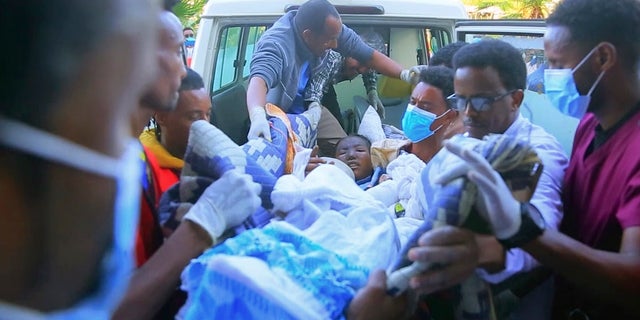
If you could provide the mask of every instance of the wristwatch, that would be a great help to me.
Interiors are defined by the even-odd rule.
[[[506,249],[508,249],[519,247],[535,239],[543,233],[546,225],[544,219],[537,210],[529,210],[530,206],[528,203],[521,203],[520,209],[521,217],[521,223],[517,232],[512,236],[506,239],[497,239]]]

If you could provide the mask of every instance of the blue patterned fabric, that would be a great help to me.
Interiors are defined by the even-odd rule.
[[[288,138],[288,131],[286,126],[283,121],[276,117],[270,117],[270,127],[272,142],[261,138],[251,139],[241,147],[247,155],[247,158],[258,164],[274,177],[280,177],[284,172]],[[257,170],[248,170],[247,173],[253,176],[254,173],[262,174],[264,172],[257,172]]]
[[[441,165],[437,173],[441,173],[463,162],[460,158],[446,150],[442,150],[421,172],[419,180],[419,191],[418,195],[421,203],[429,203],[422,206],[425,218],[424,222],[409,239],[401,254],[401,258],[394,267],[394,270],[412,263],[407,257],[408,250],[417,244],[418,238],[425,232],[444,225],[452,225],[462,227],[480,234],[491,234],[489,223],[476,211],[475,205],[477,200],[477,187],[463,174],[442,185],[433,185],[430,174],[431,166],[436,164]],[[525,186],[531,186],[531,190],[535,190],[541,162],[534,150],[528,143],[507,135],[490,134],[479,140],[458,135],[450,139],[466,148],[474,150],[486,158],[495,170],[499,172],[507,184],[514,190],[520,190],[523,180]],[[473,274],[459,285],[444,291],[449,293],[445,302],[452,305],[457,319],[493,319],[493,305],[489,287],[477,274]],[[510,182],[519,182],[516,187]]]
[[[226,318],[255,318],[259,315],[259,319],[288,319],[293,318],[281,306],[269,300],[268,295],[252,293],[251,286],[207,266],[218,255],[228,255],[253,257],[265,262],[273,273],[286,276],[305,290],[329,313],[331,319],[344,319],[343,311],[357,290],[365,285],[370,271],[364,267],[352,264],[343,257],[329,251],[293,230],[277,224],[272,224],[262,229],[250,230],[226,241],[222,244],[207,251],[189,265],[182,273],[182,289],[188,292],[189,299],[181,311],[185,319]],[[261,277],[253,274],[253,280],[245,280],[259,282]],[[300,300],[300,296],[292,296],[291,301]],[[277,297],[281,301],[287,297]]]
[[[292,129],[298,138],[298,143],[303,147],[308,149],[312,148],[316,145],[317,135],[317,128],[312,128],[309,118],[307,117],[305,113],[300,114],[287,114],[288,117],[291,124]]]
[[[270,196],[275,182],[284,172],[287,155],[288,131],[286,124],[280,119],[276,117],[270,117],[272,142],[261,138],[251,140],[241,147],[234,143],[219,130],[207,122],[196,121],[192,126],[189,141],[184,159],[185,165],[179,182],[163,194],[160,200],[158,210],[160,225],[169,233],[177,228],[184,215],[209,185],[215,181],[226,171],[240,168],[262,186],[261,195],[262,207],[241,225],[236,228],[236,233],[268,224],[273,216],[268,210],[273,207]],[[299,139],[299,143],[305,147],[315,144],[316,130],[312,130],[309,119],[303,114],[296,115],[287,115],[291,123],[292,129]]]
[[[285,166],[285,160],[287,156],[288,129],[285,123],[279,117],[268,117],[271,124],[270,129],[272,140],[270,141],[260,138],[250,140],[241,147],[249,158],[253,159],[259,165],[276,177],[280,177],[284,174]],[[287,114],[293,133],[297,136],[299,145],[305,148],[311,148],[315,145],[317,134],[317,130],[312,129],[309,119],[304,114]],[[246,172],[252,175],[254,172]]]
[[[182,171],[180,182],[173,186],[163,194],[160,200],[158,210],[159,220],[162,227],[171,230],[177,228],[184,215],[192,205],[196,202],[207,187],[226,172],[233,169],[239,169],[252,176],[253,180],[262,186],[260,195],[263,205],[241,225],[235,229],[236,234],[248,229],[265,226],[274,216],[267,210],[273,207],[270,196],[277,178],[274,174],[257,163],[254,157],[248,155],[221,131],[205,121],[197,121],[192,126],[189,141],[184,159],[185,165]],[[270,149],[273,153],[277,153],[277,146]],[[283,139],[274,139],[278,144]],[[283,143],[286,149],[286,137]]]

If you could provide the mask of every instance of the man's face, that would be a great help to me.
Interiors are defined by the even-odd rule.
[[[356,136],[352,137],[343,138],[336,147],[336,155],[335,157],[345,163],[353,170],[356,180],[359,180],[371,175],[373,172],[373,168],[371,160],[370,147],[369,149],[368,144],[359,137]]]
[[[176,110],[157,112],[156,119],[161,127],[164,142],[171,147],[169,151],[178,150],[179,155],[173,155],[182,158],[187,146],[190,128],[193,122],[200,120],[210,121],[211,101],[209,96],[205,89],[199,89],[197,90],[186,90],[180,92]]]
[[[0,229],[3,261],[13,261],[0,265],[0,277],[4,281],[0,294],[3,298],[31,296],[34,307],[44,300],[50,309],[64,309],[82,301],[86,294],[94,292],[101,277],[101,262],[114,243],[114,223],[131,222],[115,220],[114,210],[125,210],[130,207],[115,207],[117,189],[122,187],[114,178],[99,174],[101,165],[84,161],[86,166],[78,166],[75,161],[52,161],[39,155],[25,157],[25,153],[1,146],[3,169],[0,173],[0,189],[3,193],[0,209],[4,218]],[[43,124],[49,134],[82,145],[83,148],[114,159],[119,159],[130,143],[129,121],[143,92],[155,73],[155,63],[149,64],[157,47],[156,20],[158,8],[149,1],[100,1],[100,7],[109,3],[109,24],[94,25],[99,28],[88,32],[90,37],[104,33],[92,49],[83,49],[85,58],[71,61],[74,77],[85,81],[70,81],[58,94],[55,106],[50,109]],[[21,134],[31,146],[38,148],[55,147],[51,140]],[[32,188],[20,167],[29,166],[24,172],[38,173],[41,179],[37,186]],[[57,155],[61,160],[83,157],[71,148]],[[84,116],[100,114],[100,120],[88,126]],[[79,6],[70,3],[64,8],[71,13],[80,13]],[[54,36],[40,38],[36,43],[46,45]],[[43,21],[45,28],[55,28],[51,21]],[[88,103],[76,103],[79,96]],[[33,277],[35,271],[46,276]],[[30,70],[33,66],[25,65],[23,71]],[[19,170],[11,171],[14,162]],[[135,32],[128,26],[135,26]]]
[[[195,37],[194,31],[190,29],[185,29],[187,30],[183,30],[183,36],[186,40],[186,38],[191,38]]]
[[[360,74],[366,73],[369,69],[368,67],[359,63],[356,59],[349,57],[345,58],[341,72],[341,80],[352,80]]]
[[[410,103],[423,110],[427,111],[436,115],[436,116],[440,116],[449,110],[441,89],[423,82],[419,82],[412,92],[410,99]],[[444,117],[435,120],[432,124],[430,128],[432,131],[439,127],[449,120]]]
[[[339,17],[328,16],[325,21],[325,25],[324,32],[319,35],[308,29],[303,31],[303,37],[308,48],[315,56],[320,57],[325,54],[326,50],[337,48],[337,40],[342,31],[342,23]]]
[[[183,38],[181,25],[179,19],[171,12],[165,11],[160,14],[159,47],[156,56],[158,60],[159,71],[156,78],[151,87],[143,98],[143,104],[148,107],[154,110],[173,110],[176,106],[178,98],[178,90],[180,86],[182,78],[186,77],[186,71],[182,55]]]
[[[516,104],[513,98],[513,94],[507,94],[502,98],[485,105],[487,109],[483,111],[476,111],[469,102],[461,112],[464,112],[464,120],[465,128],[471,137],[480,139],[490,133],[504,133],[516,118],[519,103]],[[495,68],[489,67],[484,68],[464,67],[456,70],[454,79],[455,95],[460,99],[465,99],[477,97],[495,98],[508,92],[504,87]]]
[[[547,28],[544,38],[544,43],[545,55],[548,60],[548,69],[573,69],[590,53],[591,47],[586,48],[571,41],[571,36],[570,31],[567,27],[550,25]],[[572,74],[579,93],[583,95],[587,94],[599,75],[600,71],[592,69],[589,59],[593,59],[594,54]],[[598,92],[597,87],[591,96],[597,99]],[[592,103],[588,110],[593,111],[591,106],[597,105]]]

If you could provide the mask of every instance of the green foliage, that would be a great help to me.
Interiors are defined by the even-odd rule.
[[[478,10],[480,10],[494,6],[499,8],[506,14],[501,18],[522,19],[545,19],[549,14],[554,2],[553,0],[464,0],[463,2],[467,5],[476,6]]]
[[[208,0],[180,0],[180,2],[174,6],[172,10],[178,17],[181,21],[184,27],[191,27],[196,29],[199,24],[200,20],[200,16],[202,15],[204,6],[205,6]]]

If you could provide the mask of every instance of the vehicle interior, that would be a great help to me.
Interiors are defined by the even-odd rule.
[[[250,26],[227,26],[221,32],[212,82],[211,93],[213,100],[212,122],[231,137],[237,144],[245,143],[249,125],[248,115],[246,111],[246,103],[246,89],[249,79],[249,65],[257,41],[269,26],[265,24]],[[420,64],[428,64],[428,60],[434,51],[452,41],[452,35],[443,28],[428,26],[398,26],[379,24],[364,24],[358,23],[350,24],[345,20],[344,23],[355,30],[366,28],[372,28],[384,38],[388,56],[405,67],[409,67]],[[347,133],[357,131],[357,127],[369,104],[366,99],[366,93],[360,75],[351,81],[344,81],[335,85],[339,105],[343,113],[343,127]],[[401,129],[400,123],[411,92],[411,86],[401,80],[378,74],[378,89],[379,95],[385,106],[386,116],[383,122]]]
[[[543,21],[504,20],[482,21],[463,20],[456,24],[456,35],[452,34],[444,21],[420,19],[371,19],[371,17],[347,14],[342,16],[345,24],[355,30],[371,28],[384,38],[388,56],[406,68],[416,65],[429,63],[429,57],[440,48],[458,39],[467,42],[477,41],[485,37],[498,38],[508,42],[521,50],[528,69],[528,82],[521,113],[534,123],[541,126],[557,138],[568,156],[571,152],[573,138],[578,121],[562,114],[552,106],[544,94],[543,71],[546,66],[542,40],[544,29]],[[221,129],[238,144],[244,144],[250,124],[246,108],[246,89],[249,79],[249,66],[257,41],[277,17],[252,17],[252,23],[237,23],[238,19],[219,25],[218,39],[212,39],[215,44],[214,64],[209,72],[211,81],[210,93],[213,102],[212,123]],[[361,77],[360,75],[351,81],[344,81],[334,86],[343,116],[343,127],[347,133],[356,132],[361,119],[369,104]],[[411,86],[403,81],[378,74],[378,93],[385,106],[386,117],[381,121],[402,130],[401,122],[411,91]]]

